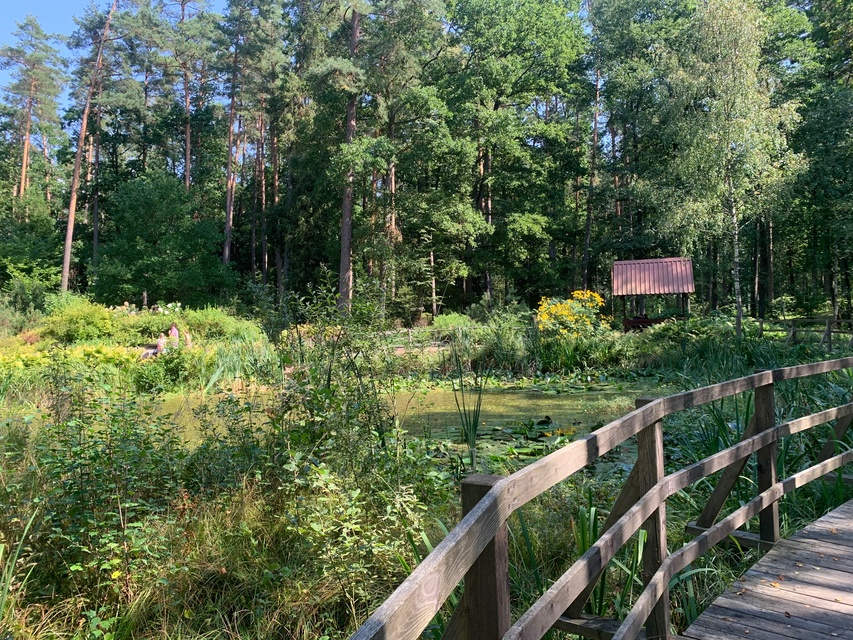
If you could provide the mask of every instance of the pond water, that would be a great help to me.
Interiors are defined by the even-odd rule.
[[[486,389],[483,393],[480,417],[481,428],[487,430],[529,425],[549,426],[551,431],[578,432],[587,433],[633,410],[635,398],[646,395],[660,395],[660,390],[654,390],[648,385],[631,383],[562,390],[532,388],[524,389]],[[461,395],[449,389],[433,389],[428,391],[397,393],[396,408],[402,426],[412,433],[430,435],[437,437],[455,436],[458,432],[461,420],[457,400],[461,403]],[[469,411],[473,410],[477,397],[472,391],[466,391],[465,404]]]
[[[537,433],[537,439],[561,437],[563,441],[587,433],[633,410],[636,397],[665,395],[665,391],[648,382],[633,382],[626,383],[607,383],[574,388],[570,387],[550,388],[544,385],[524,388],[487,388],[483,393],[478,432],[488,438],[504,439],[503,435]],[[412,435],[438,439],[459,440],[461,420],[457,404],[462,397],[447,387],[423,390],[397,392],[395,406],[400,426]],[[216,402],[215,396],[195,394],[166,396],[159,412],[171,415],[173,423],[183,429],[185,438],[191,442],[197,439],[195,409],[203,403]],[[269,392],[247,392],[243,400],[253,400],[261,407],[272,398]],[[466,389],[465,402],[469,410],[473,409],[476,397],[472,391]],[[41,424],[46,417],[36,411],[33,426]]]

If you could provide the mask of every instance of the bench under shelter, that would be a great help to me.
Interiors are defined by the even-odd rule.
[[[622,303],[623,327],[625,331],[638,330],[663,322],[669,318],[648,318],[645,311],[645,295],[680,295],[681,315],[686,317],[689,313],[689,294],[695,292],[692,259],[685,257],[673,257],[639,260],[614,261],[612,269],[612,291],[614,298],[621,297]],[[634,305],[635,313],[634,317],[629,317],[626,308],[626,300],[632,296],[636,299]]]

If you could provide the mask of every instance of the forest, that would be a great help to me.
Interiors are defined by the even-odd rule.
[[[462,518],[461,485],[471,474],[509,475],[595,434],[648,400],[777,369],[852,355],[853,125],[853,6],[846,0],[230,0],[221,15],[196,0],[107,0],[88,9],[72,34],[46,34],[34,17],[20,23],[0,58],[8,77],[0,105],[0,570],[0,640],[267,640],[344,640],[352,635]],[[626,440],[517,510],[506,520],[512,616],[520,615],[600,538],[639,459],[639,444]],[[694,465],[750,436],[758,419],[779,424],[851,404],[853,369],[819,364],[820,375],[787,379],[655,419],[667,473]],[[696,288],[687,317],[661,295],[631,302],[624,315],[653,314],[647,330],[625,332],[610,288],[614,260],[691,257]],[[718,546],[670,580],[671,630],[679,634],[758,557],[756,549]],[[623,620],[641,594],[645,536],[639,530],[614,557],[583,607],[589,615]],[[853,495],[839,472],[778,499],[781,535],[789,536]],[[829,444],[850,452],[853,430],[841,419],[779,438],[779,477],[806,468]],[[668,548],[681,550],[715,487],[705,478],[667,498]],[[754,456],[743,462],[720,514],[726,517],[749,502],[765,476]],[[422,637],[438,640],[457,616],[460,586],[430,621]]]
[[[45,291],[74,290],[105,304],[183,303],[198,306],[304,294],[325,281],[336,282],[343,309],[360,293],[379,301],[381,312],[407,326],[441,313],[518,302],[534,307],[542,296],[566,296],[575,289],[608,292],[612,260],[689,255],[695,264],[698,306],[752,315],[851,314],[850,259],[853,181],[853,16],[849,0],[595,0],[579,5],[573,0],[377,0],[373,2],[230,0],[222,16],[197,1],[116,3],[86,10],[73,34],[46,34],[33,17],[16,26],[15,44],[0,49],[0,60],[10,75],[0,107],[0,235],[0,287],[21,307],[40,306]],[[60,40],[74,53],[70,60],[59,57]]]

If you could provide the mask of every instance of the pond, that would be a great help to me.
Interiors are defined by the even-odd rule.
[[[483,393],[480,420],[481,427],[487,429],[529,425],[550,426],[554,429],[587,433],[634,409],[634,402],[637,397],[651,394],[649,385],[632,384],[628,385],[605,385],[572,390],[543,390],[535,387],[526,389],[486,389]],[[444,437],[458,433],[461,420],[457,403],[461,396],[450,389],[435,389],[421,392],[398,393],[396,400],[396,407],[401,425],[412,433]],[[468,390],[465,395],[465,406],[471,411],[477,397]]]
[[[481,449],[512,447],[519,456],[537,456],[592,431],[634,409],[635,399],[642,396],[660,396],[668,393],[651,381],[632,381],[625,382],[597,382],[584,385],[528,383],[524,386],[502,386],[484,390],[478,432]],[[456,401],[462,402],[461,395],[444,386],[436,388],[398,392],[394,400],[400,427],[413,436],[461,443],[461,420]],[[167,395],[157,413],[170,414],[172,422],[182,430],[186,439],[191,443],[197,440],[195,409],[201,404],[215,402],[216,396],[194,393]],[[241,400],[251,400],[261,408],[272,398],[269,391],[246,391]],[[465,402],[470,412],[476,400],[475,393],[466,389]],[[47,417],[37,411],[31,420],[34,427],[40,425]]]

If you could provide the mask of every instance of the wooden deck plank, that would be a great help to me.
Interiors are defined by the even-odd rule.
[[[853,500],[803,529],[789,539],[781,541],[710,606],[682,635],[693,640],[728,640],[744,638],[755,640],[804,640],[812,638],[838,638],[842,640],[853,640]]]
[[[847,617],[842,614],[833,614],[823,610],[815,617],[815,610],[794,599],[786,598],[770,598],[752,591],[749,591],[739,596],[731,597],[726,595],[716,600],[714,605],[722,611],[731,610],[746,614],[754,618],[762,628],[767,628],[766,624],[771,624],[775,628],[783,628],[789,630],[798,638],[806,634],[816,634],[822,637],[837,637],[847,640],[853,640],[853,627],[844,620],[835,620],[836,617]],[[834,631],[839,636],[833,636]]]

